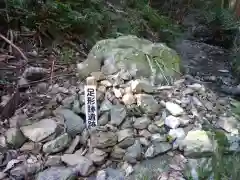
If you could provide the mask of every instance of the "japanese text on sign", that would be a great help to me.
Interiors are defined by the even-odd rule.
[[[96,86],[92,86],[89,85],[85,86],[85,103],[86,107],[85,108],[86,116],[86,120],[87,128],[89,128],[97,126],[97,109],[96,92]]]

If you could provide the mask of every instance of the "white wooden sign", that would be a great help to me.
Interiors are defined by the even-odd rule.
[[[97,126],[98,117],[97,114],[97,108],[96,91],[96,86],[94,85],[86,85],[85,88],[85,104],[86,120],[87,128],[89,128]]]

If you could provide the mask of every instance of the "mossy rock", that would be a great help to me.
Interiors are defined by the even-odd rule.
[[[136,37],[136,36],[129,35],[127,36],[121,36],[115,39],[107,39],[97,42],[90,52],[88,56],[91,57],[96,57],[96,60],[101,62],[104,61],[104,64],[110,64],[106,62],[107,59],[112,58],[111,65],[112,67],[114,63],[115,72],[123,71],[127,72],[134,78],[146,78],[150,79],[153,84],[160,84],[164,85],[167,84],[171,84],[180,74],[180,59],[178,55],[175,51],[164,44],[160,43],[153,43],[150,41]],[[105,70],[101,69],[104,73],[109,68],[105,68]]]

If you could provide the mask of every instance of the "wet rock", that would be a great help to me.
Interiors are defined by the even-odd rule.
[[[20,128],[25,137],[26,137],[32,141],[35,142],[39,142],[43,140],[51,135],[56,131],[57,125],[55,121],[51,119],[44,119],[31,125],[25,126],[24,126]]]
[[[92,173],[95,169],[95,168],[92,161],[85,157],[80,155],[74,154],[64,154],[61,158],[61,160],[65,163],[70,166],[76,166],[75,169],[77,171],[83,176],[87,176]]]
[[[125,118],[127,114],[125,107],[122,105],[114,105],[113,107],[112,105],[111,112],[111,119],[110,123],[113,125],[118,126],[122,123]]]
[[[146,129],[151,122],[151,121],[147,116],[143,116],[143,117],[136,118],[134,124],[133,123],[134,128],[139,129]]]
[[[134,93],[142,93],[140,92],[152,93],[153,91],[153,86],[148,82],[150,81],[144,80],[136,79],[138,80],[133,80],[131,83],[131,88]]]
[[[92,152],[89,156],[89,159],[93,161],[93,163],[97,165],[101,165],[105,162],[106,158],[108,155],[107,153],[99,149],[95,148],[94,147],[93,154]]]
[[[74,178],[78,177],[77,176],[77,172],[76,174],[72,168],[62,167],[64,166],[59,166],[57,167],[50,167],[50,168],[45,170],[41,172],[36,176],[36,180],[68,180]]]
[[[178,116],[183,114],[184,112],[184,110],[177,104],[170,102],[166,102],[166,109],[174,116]]]
[[[117,136],[114,132],[108,131],[110,132],[97,131],[96,132],[92,132],[90,136],[91,142],[92,147],[103,149],[102,148],[112,147],[112,146],[116,145],[117,141]]]
[[[144,112],[145,113],[150,115],[158,113],[160,109],[160,105],[157,102],[152,95],[144,94],[139,94],[135,95],[135,96],[137,100],[137,105],[141,107],[141,108]]]
[[[132,146],[128,147],[124,157],[125,160],[130,163],[135,163],[139,160],[141,159],[142,151],[141,145],[139,140],[135,140],[135,142]]]
[[[186,137],[180,142],[179,147],[180,149],[184,151],[184,155],[187,156],[207,156],[213,152],[213,146],[212,137],[211,133],[203,130],[191,130],[193,131],[189,131]]]
[[[59,152],[66,148],[69,144],[71,140],[71,139],[67,133],[65,133],[55,139],[44,144],[43,147],[43,152],[48,153],[54,153]]]
[[[58,166],[61,164],[61,156],[57,155],[52,155],[54,156],[48,156],[46,161],[44,165],[46,166],[44,167]]]
[[[26,140],[26,138],[19,129],[15,128],[10,128],[10,130],[9,128],[5,134],[7,143],[14,148],[19,148],[23,145]]]
[[[176,129],[178,126],[179,128],[180,122],[179,118],[171,115],[167,117],[166,117],[165,121],[165,125],[166,125],[171,128],[174,129]]]

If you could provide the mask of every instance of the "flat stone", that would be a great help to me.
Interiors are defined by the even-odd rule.
[[[110,156],[112,156],[110,157],[114,159],[121,160],[122,159],[126,152],[126,150],[121,148],[120,147],[116,145],[116,147],[115,145],[112,151]]]
[[[134,135],[133,129],[126,128],[128,129],[124,129],[117,132],[118,140],[118,142],[120,142],[127,138],[135,136]]]
[[[239,119],[238,121],[235,117],[231,116],[233,117],[220,117],[217,121],[217,125],[223,129],[227,132],[230,133],[237,134],[239,133],[240,125]]]
[[[24,126],[20,128],[25,137],[26,137],[32,141],[35,142],[39,142],[43,140],[51,135],[56,131],[57,125],[55,121],[51,119],[44,119],[31,125],[25,126]]]
[[[152,93],[154,91],[153,86],[149,83],[150,82],[146,80],[142,80],[139,79],[131,81],[131,88],[134,93],[142,93],[140,92]]]
[[[63,134],[55,139],[44,144],[43,147],[43,152],[48,153],[54,153],[59,152],[66,148],[69,144],[71,140],[70,136],[66,133]]]
[[[106,158],[108,155],[107,153],[99,149],[95,148],[94,147],[93,154],[92,152],[89,156],[89,159],[93,161],[93,163],[97,165],[101,165],[105,162]]]
[[[153,115],[159,112],[160,108],[160,106],[157,101],[156,101],[152,95],[144,94],[136,94],[135,96],[137,100],[137,105],[141,107],[141,108],[144,112],[145,113],[149,115]]]
[[[184,112],[183,108],[182,108],[177,104],[170,102],[166,102],[166,109],[174,116],[179,116],[183,114]]]
[[[137,162],[137,160],[140,160],[142,155],[142,150],[141,145],[139,140],[135,140],[135,142],[132,146],[128,147],[124,157],[125,160],[130,163],[134,163],[133,164]]]
[[[167,139],[165,135],[162,135],[158,133],[156,134],[152,134],[151,139],[152,142],[166,142]]]
[[[169,116],[167,116],[165,120],[165,125],[173,129],[178,128],[180,124],[180,122],[179,118],[171,115]]]
[[[143,116],[143,117],[136,118],[136,119],[133,125],[135,127],[133,128],[140,129],[146,129],[151,122],[151,121],[147,116]]]
[[[75,166],[75,170],[79,172],[82,176],[87,176],[91,174],[95,169],[95,168],[92,161],[89,159],[83,156],[75,154],[63,154],[65,155],[61,156],[61,160],[65,163],[70,166]]]
[[[112,104],[108,99],[105,99],[101,104],[100,108],[100,112],[110,111],[113,105]]]
[[[80,143],[81,137],[77,135],[71,143],[68,148],[65,152],[65,154],[72,154],[75,150],[79,143]]]
[[[127,93],[123,95],[122,100],[125,105],[131,105],[136,103],[136,99],[134,95],[131,93]]]
[[[82,132],[85,128],[86,127],[83,119],[72,111],[68,109],[60,109],[58,112],[58,114],[61,114],[64,118],[65,120],[66,130],[69,135],[74,136],[78,134],[82,133]]]
[[[18,128],[11,128],[7,130],[5,134],[7,143],[14,148],[20,148],[24,143],[27,139],[26,138]]]
[[[122,123],[125,118],[127,114],[126,110],[124,106],[119,104],[120,105],[116,105],[112,106],[111,111],[111,119],[110,123],[113,125],[118,126]]]
[[[186,137],[181,141],[180,140],[179,148],[184,151],[184,155],[187,156],[191,157],[200,156],[207,156],[213,152],[213,143],[211,138],[211,133],[203,130],[192,130],[190,131],[189,131]]]
[[[57,155],[52,155],[54,156],[48,156],[46,161],[44,165],[47,167],[55,166],[59,166],[61,163],[61,156]]]
[[[72,168],[70,168],[62,166],[57,166],[59,167],[50,167],[50,168],[43,171],[37,174],[36,179],[37,180],[68,180],[74,178],[78,177],[77,176],[77,173],[74,172]]]
[[[116,145],[117,141],[117,136],[114,132],[108,131],[110,132],[97,131],[92,133],[91,132],[90,139],[91,139],[91,143],[92,147],[98,148],[102,149],[103,148],[111,147],[115,145]]]
[[[100,117],[98,120],[98,122],[99,126],[103,126],[107,124],[109,120],[110,113],[108,112],[104,112]]]
[[[158,142],[154,143],[149,147],[145,153],[145,158],[152,158],[158,155],[163,154],[167,152],[172,149],[172,145],[166,142]]]

